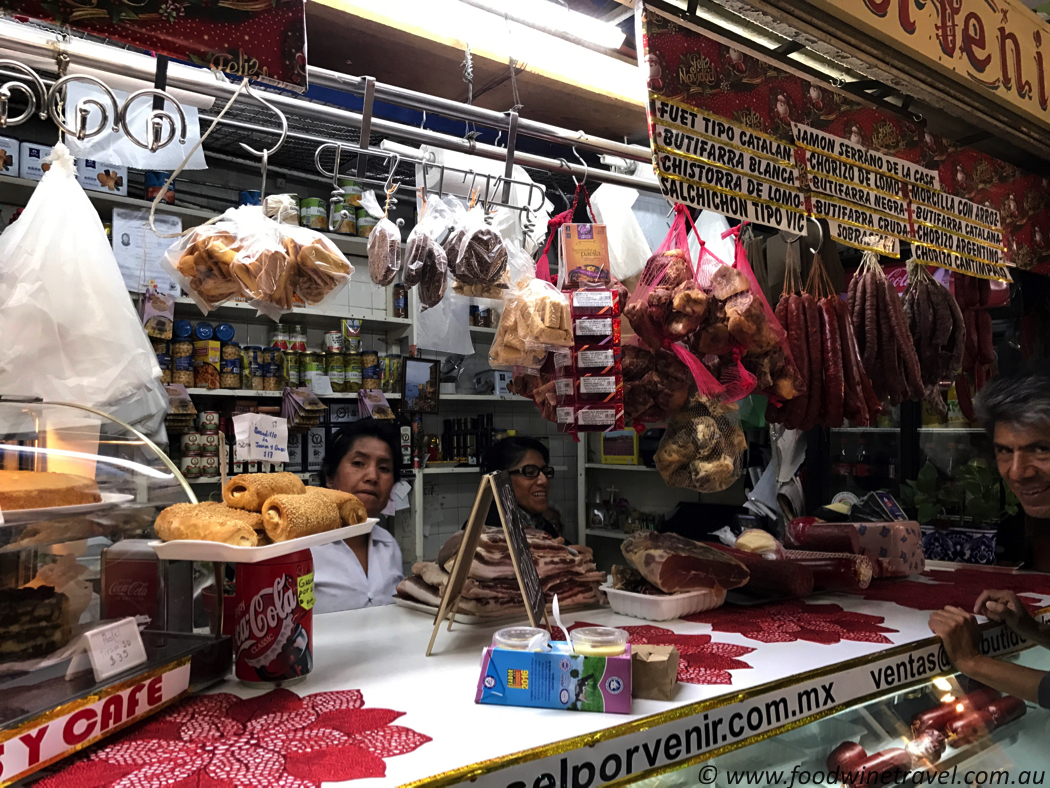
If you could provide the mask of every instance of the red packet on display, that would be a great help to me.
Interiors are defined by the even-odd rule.
[[[589,317],[573,319],[573,331],[576,344],[591,345],[597,344],[619,346],[621,341],[621,319],[617,317]]]
[[[624,409],[622,403],[602,403],[598,404],[590,404],[576,405],[574,411],[574,428],[576,432],[606,432],[624,429]]]
[[[620,314],[620,300],[618,291],[606,289],[582,289],[570,292],[570,307],[573,318],[598,316],[615,317]]]

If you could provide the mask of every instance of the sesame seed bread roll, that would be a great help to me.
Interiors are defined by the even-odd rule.
[[[258,543],[256,529],[262,529],[262,518],[259,514],[230,508],[219,502],[206,502],[197,504],[180,503],[166,508],[159,514],[155,523],[157,536],[166,541],[179,540],[198,540],[218,542],[240,547],[255,547]]]
[[[301,495],[305,493],[305,486],[300,478],[294,474],[286,472],[263,474],[259,473],[238,475],[230,479],[223,491],[224,502],[230,507],[255,512],[261,512],[264,503],[272,496],[282,494]]]
[[[280,494],[271,497],[265,502],[262,515],[264,528],[271,539],[275,542],[281,542],[296,538],[324,532],[342,527],[342,522],[337,506],[326,495],[310,495]]]
[[[350,493],[328,488],[313,487],[307,486],[306,495],[320,495],[329,499],[337,506],[343,526],[350,526],[362,523],[367,519],[367,513],[365,507],[357,497]]]

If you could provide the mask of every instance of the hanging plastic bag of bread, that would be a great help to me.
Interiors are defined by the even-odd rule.
[[[454,273],[454,291],[458,294],[471,297],[501,300],[505,297],[505,292],[510,286],[510,278],[508,270],[508,253],[506,243],[491,225],[491,220],[479,202],[468,212],[463,230],[464,238]]]
[[[683,408],[670,419],[654,458],[657,469],[668,486],[688,489],[703,493],[719,492],[729,487],[742,475],[747,442],[739,423],[738,408],[736,404],[694,393]]]
[[[367,250],[370,278],[374,284],[384,287],[392,284],[401,270],[402,262],[401,244],[402,240],[401,231],[397,224],[388,218],[389,200],[384,207],[380,207],[373,191],[369,190],[363,193],[361,203],[362,208],[378,221],[368,238]]]
[[[176,281],[187,291],[205,315],[230,298],[241,297],[265,315],[275,320],[293,307],[294,282],[296,271],[283,244],[280,225],[265,216],[261,206],[242,206],[228,210],[213,223],[203,225],[182,237],[167,250],[162,263]]]
[[[574,343],[571,315],[567,296],[548,282],[535,277],[531,260],[515,242],[507,242],[508,269],[514,272],[514,286],[507,291],[509,295],[504,301],[501,319],[489,353],[490,366],[501,369],[523,368],[532,370],[540,369],[550,349],[572,347]]]
[[[33,191],[21,216],[0,235],[0,337],[0,391],[95,407],[129,422],[149,435],[166,440],[163,428],[168,405],[155,352],[146,336],[96,209],[77,180],[74,159],[61,141],[51,150],[50,167]],[[61,207],[61,222],[56,221],[57,206]]]
[[[310,228],[281,224],[279,228],[282,236],[281,243],[288,255],[294,275],[291,279],[294,294],[308,306],[322,306],[332,301],[348,284],[355,269],[338,248],[324,235]]]
[[[430,271],[429,285],[439,284],[438,270],[447,271],[448,267],[447,254],[437,240],[445,229],[449,226],[450,214],[448,206],[436,195],[421,194],[422,208],[419,220],[407,237],[407,246],[404,257],[402,283],[409,289],[422,283],[425,272]],[[444,293],[443,287],[438,294],[432,286],[427,294],[427,306],[434,306]]]
[[[676,204],[674,221],[663,242],[646,263],[636,288],[628,299],[624,312],[636,334],[653,353],[661,349],[672,353],[687,367],[698,390],[706,396],[722,397],[726,395],[725,387],[705,368],[697,354],[686,347],[700,331],[719,323],[721,316],[710,308],[710,297],[697,284],[689,250],[689,231],[692,221],[687,208]]]
[[[697,269],[697,282],[709,295],[712,312],[724,318],[719,324],[718,335],[713,343],[711,334],[697,336],[692,346],[698,354],[715,350],[711,345],[726,342],[713,353],[707,353],[704,362],[726,388],[728,401],[735,401],[754,392],[764,394],[778,403],[793,399],[806,388],[792,358],[786,332],[770,307],[749,263],[740,234],[743,224],[724,232],[723,237],[732,241],[735,259],[727,263],[710,254],[705,246]]]

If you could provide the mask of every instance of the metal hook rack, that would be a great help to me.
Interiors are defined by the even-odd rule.
[[[323,143],[315,150],[314,163],[319,173],[331,178],[332,188],[329,200],[328,223],[330,231],[334,232],[341,221],[351,218],[345,207],[337,210],[337,206],[345,204],[346,191],[339,183],[343,152],[359,155],[359,164],[368,156],[376,156],[388,160],[388,175],[384,181],[359,176],[354,179],[361,183],[381,186],[386,194],[388,206],[396,206],[398,201],[394,194],[401,185],[394,177],[401,160],[400,154],[379,149],[364,150],[357,146],[337,142]],[[332,171],[326,170],[321,162],[322,153],[329,148],[334,149],[334,159]],[[403,219],[398,219],[398,227],[403,226]]]
[[[26,121],[39,109],[38,115],[41,120],[46,120],[48,116],[47,106],[48,92],[46,87],[41,79],[34,70],[16,61],[7,59],[0,59],[0,67],[5,67],[13,69],[29,78],[37,92],[18,81],[11,80],[0,86],[0,128],[18,125]],[[18,90],[26,95],[28,106],[24,113],[14,118],[8,118],[9,104],[12,89]]]
[[[534,182],[511,178],[505,175],[498,176],[490,174],[477,173],[473,170],[465,170],[429,161],[416,162],[423,170],[423,182],[426,186],[427,191],[443,196],[454,193],[446,187],[446,173],[461,175],[461,184],[465,183],[468,176],[472,178],[471,192],[479,178],[483,180],[486,199],[485,204],[488,209],[502,207],[514,210],[520,210],[526,207],[533,212],[539,212],[543,207],[546,198],[545,191],[542,185]],[[528,190],[528,196],[523,206],[510,202],[510,191],[513,186],[519,186]],[[429,173],[434,170],[438,171],[437,189],[430,186]],[[496,199],[491,195],[502,186],[501,199]]]
[[[139,146],[155,152],[171,143],[174,139],[178,128],[180,146],[184,145],[187,137],[187,123],[184,111],[180,103],[165,91],[156,89],[144,89],[131,94],[119,109],[118,117],[119,125],[129,140]],[[147,140],[143,142],[136,138],[129,126],[127,118],[131,105],[137,100],[145,96],[155,97],[172,103],[180,120],[177,128],[174,116],[162,109],[152,109],[148,117]]]
[[[264,199],[266,195],[266,182],[269,156],[277,152],[283,145],[288,135],[288,125],[286,116],[283,112],[252,89],[250,85],[244,85],[245,92],[254,99],[272,111],[278,116],[280,124],[280,132],[278,141],[273,147],[257,151],[245,143],[240,143],[241,148],[253,155],[260,158],[261,177],[260,200]]]
[[[105,130],[112,116],[113,122],[112,130],[116,132],[121,129],[119,118],[121,109],[112,90],[99,79],[86,75],[67,75],[57,80],[50,89],[47,103],[51,119],[63,133],[73,135],[79,142],[97,136]],[[101,102],[93,98],[83,98],[78,101],[75,107],[78,128],[73,129],[66,125],[62,111],[62,105],[64,97],[64,88],[67,84],[78,81],[87,82],[101,89],[110,103],[112,115]],[[98,109],[101,115],[101,123],[93,130],[87,130],[87,122],[90,112],[89,106]]]

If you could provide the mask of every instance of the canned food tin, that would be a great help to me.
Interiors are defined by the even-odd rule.
[[[338,234],[355,235],[357,231],[356,214],[356,208],[348,203],[337,203],[333,206],[332,219],[333,232]]]
[[[325,359],[326,373],[329,378],[333,392],[341,393],[345,391],[345,364],[343,354],[339,351],[325,353]]]
[[[339,330],[325,333],[324,340],[324,348],[326,352],[342,352],[345,346],[343,334]]]
[[[344,202],[352,206],[356,209],[361,207],[362,196],[364,192],[364,188],[360,183],[348,178],[340,178],[338,182],[339,186],[344,192]]]
[[[217,432],[201,434],[201,450],[202,456],[217,456],[219,449],[219,436]]]
[[[186,479],[200,478],[202,471],[202,457],[197,454],[192,456],[183,456],[180,461],[180,470]]]
[[[378,219],[372,216],[363,208],[357,209],[357,235],[360,237],[368,237],[378,222]]]
[[[307,198],[302,198],[300,202],[300,225],[322,230],[327,231],[327,209],[324,199],[309,197]]]
[[[214,329],[212,325],[205,321],[200,321],[194,326],[193,335],[195,339],[204,341],[212,339],[214,336]]]
[[[193,327],[189,320],[181,319],[173,321],[173,339],[189,339],[192,335]]]
[[[400,389],[400,378],[402,359],[400,356],[387,356],[389,366],[387,373],[387,381],[390,393],[398,393]]]
[[[213,433],[218,430],[219,422],[219,413],[216,411],[202,411],[198,417],[198,424],[199,428],[202,433],[210,432]]]
[[[201,454],[201,434],[198,432],[186,432],[181,434],[180,441],[181,453],[183,458]]]
[[[216,338],[223,342],[230,342],[234,339],[235,333],[233,326],[228,323],[221,323],[214,327],[214,334]]]
[[[233,645],[235,657],[235,677],[249,686],[289,686],[302,682],[312,669],[312,609],[315,603],[312,554],[309,550],[302,550],[284,556],[252,564],[237,563]]]
[[[216,477],[220,475],[219,462],[218,454],[213,455],[205,455],[201,457],[201,475],[204,477]]]
[[[363,363],[361,353],[350,353],[345,355],[345,372],[346,392],[354,393],[360,391],[362,386],[363,372]]]
[[[394,285],[392,294],[393,300],[393,316],[397,318],[406,318],[408,306],[408,288],[402,283],[398,283]]]

